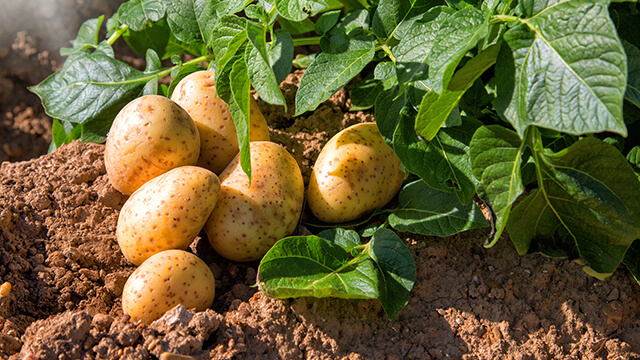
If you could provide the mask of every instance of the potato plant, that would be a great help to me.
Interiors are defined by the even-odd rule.
[[[284,238],[263,257],[259,273],[260,290],[275,297],[308,295],[379,299],[391,318],[405,305],[416,274],[409,251],[391,229],[427,235],[446,236],[474,228],[490,226],[492,231],[485,245],[492,246],[506,230],[519,254],[534,252],[577,260],[592,275],[606,279],[622,262],[640,280],[640,195],[640,142],[637,137],[640,112],[640,30],[637,2],[594,0],[257,0],[191,0],[129,0],[106,22],[107,38],[98,38],[105,17],[85,21],[71,47],[61,52],[68,57],[62,69],[32,88],[54,120],[52,150],[69,140],[103,141],[118,110],[142,94],[171,96],[181,78],[202,69],[215,71],[216,94],[228,105],[237,133],[240,166],[250,179],[252,173],[250,151],[251,87],[268,104],[286,106],[279,84],[295,65],[306,69],[295,98],[295,115],[311,111],[358,75],[364,80],[351,87],[352,110],[373,109],[381,136],[398,157],[407,176],[397,199],[397,206],[372,213],[384,223],[379,229],[366,225],[362,236],[374,236],[363,245],[357,233],[339,230],[317,236]],[[122,37],[133,50],[145,55],[148,65],[142,72],[116,59],[111,46]],[[319,45],[319,53],[294,59],[295,46]],[[487,221],[476,204],[482,202],[492,216]],[[158,85],[159,77],[171,76],[170,86]]]

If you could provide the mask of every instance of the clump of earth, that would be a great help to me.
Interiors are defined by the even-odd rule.
[[[68,14],[75,30],[84,19],[117,10],[118,1],[95,2],[76,0],[39,1],[22,0],[23,11],[44,12],[39,6],[52,6],[54,15],[35,25],[4,18],[0,37],[0,265],[0,284],[11,283],[0,290],[0,359],[12,359],[312,359],[640,359],[640,287],[626,269],[620,268],[609,280],[601,281],[586,275],[578,264],[534,254],[519,257],[506,235],[490,250],[482,246],[489,232],[486,228],[443,238],[401,234],[416,260],[417,279],[408,304],[393,321],[388,321],[378,301],[304,298],[279,300],[266,297],[255,288],[257,263],[233,263],[213,252],[203,232],[189,249],[208,263],[216,279],[216,299],[211,309],[197,313],[178,306],[150,325],[132,322],[120,309],[123,284],[135,268],[121,254],[114,235],[118,213],[127,198],[110,186],[103,162],[104,145],[74,142],[46,155],[51,136],[51,119],[45,115],[36,97],[25,90],[58,68],[63,60],[52,51],[67,44],[55,44],[45,26],[62,14]],[[290,111],[257,101],[269,124],[272,140],[285,146],[298,162],[306,182],[321,147],[337,132],[354,123],[375,121],[372,112],[349,112],[349,84],[313,112],[294,118],[291,112],[301,71],[294,72],[281,85]],[[316,231],[300,225],[298,235]]]

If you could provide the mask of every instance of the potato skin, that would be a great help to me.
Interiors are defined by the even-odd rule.
[[[215,71],[198,71],[187,76],[180,81],[172,94],[171,99],[184,108],[191,116],[195,122],[199,132],[201,141],[200,156],[196,165],[209,169],[217,174],[221,173],[239,151],[236,130],[227,104],[216,94]],[[250,110],[250,141],[266,141],[270,140],[268,125],[256,102],[251,97]]]
[[[205,231],[212,246],[223,257],[236,261],[250,261],[259,260],[273,245],[276,241],[292,233],[295,229],[301,214],[304,197],[304,186],[302,176],[298,165],[294,158],[281,146],[271,142],[251,142],[250,149],[252,168],[252,181],[250,187],[248,178],[241,168],[237,155],[220,176],[221,182],[221,189],[217,204],[205,226]]]
[[[148,324],[159,318],[167,311],[180,304],[188,309],[194,308],[198,311],[204,311],[212,305],[215,294],[215,280],[213,274],[205,262],[193,254],[182,250],[167,250],[156,254],[148,259],[137,268],[128,279],[124,286],[122,297],[123,313],[130,315],[133,321],[141,321]]]
[[[105,165],[110,182],[118,190],[126,195],[130,195],[145,183],[153,178],[174,168],[184,165],[195,165],[199,156],[200,140],[195,124],[187,112],[178,105],[166,97],[155,95],[149,95],[135,99],[124,107],[117,115],[108,134],[105,149]]]
[[[400,168],[401,161],[392,150],[384,141],[375,123],[365,123],[355,125],[343,130],[334,136],[323,148],[316,161],[310,179],[307,199],[308,205],[312,212],[319,220],[329,223],[336,223],[352,221],[388,203],[399,190],[404,178],[404,173]]]
[[[216,203],[220,188],[220,181],[214,173],[204,168],[193,166],[184,166],[169,171],[153,179],[146,183],[129,197],[120,212],[117,225],[117,238],[119,246],[127,259],[134,264],[138,265],[154,254],[164,250],[173,249],[186,249],[202,229]]]

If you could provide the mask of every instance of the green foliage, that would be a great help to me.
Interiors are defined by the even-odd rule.
[[[627,62],[624,50],[608,13],[607,6],[597,1],[583,0],[572,0],[544,8],[541,2],[531,2],[532,8],[527,11],[535,14],[525,22],[510,29],[504,35],[504,44],[496,66],[498,89],[497,109],[513,126],[521,137],[529,126],[533,125],[575,135],[611,131],[626,136],[627,132],[622,117],[622,102],[626,86]]]
[[[273,106],[287,106],[279,85],[294,67],[307,69],[295,96],[295,115],[313,110],[360,74],[361,81],[351,87],[351,110],[373,109],[382,138],[395,150],[411,182],[405,184],[393,208],[378,210],[370,216],[384,223],[365,225],[365,232],[376,236],[364,245],[354,232],[338,231],[328,235],[282,239],[264,259],[260,269],[261,289],[272,296],[332,296],[379,299],[390,318],[405,305],[415,274],[409,252],[388,228],[443,237],[490,224],[493,230],[485,246],[493,246],[506,229],[517,250],[580,260],[589,274],[604,278],[622,262],[640,279],[638,232],[640,228],[640,141],[640,41],[637,3],[590,0],[376,0],[259,0],[129,0],[112,19],[88,19],[62,54],[68,57],[61,70],[30,89],[41,98],[46,112],[54,118],[51,150],[75,139],[102,142],[116,114],[126,103],[143,94],[159,93],[169,96],[178,81],[191,72],[204,68],[215,69],[217,94],[228,103],[238,135],[243,170],[251,174],[248,149],[251,88]],[[147,68],[141,72],[115,58],[111,45],[122,37],[133,50],[146,56]],[[295,46],[320,45],[320,53],[295,56]],[[475,204],[481,202],[487,205],[488,223]],[[158,85],[159,78],[172,77],[171,85]],[[362,219],[348,226],[361,226]],[[104,25],[107,36],[100,39]],[[339,283],[346,277],[354,282]]]
[[[495,217],[493,226],[494,230],[488,242],[489,246],[493,245],[501,235],[506,225],[506,221],[509,217],[511,206],[524,191],[521,172],[523,158],[524,142],[518,137],[516,133],[504,127],[497,125],[482,126],[474,133],[470,146],[471,165],[474,177],[479,180],[478,193],[494,211]]]
[[[469,200],[465,204],[461,204],[455,195],[434,189],[420,180],[405,186],[399,194],[399,207],[389,217],[389,222],[391,226],[399,231],[410,232],[432,236],[449,236],[465,230],[488,226],[482,213],[473,201]]]
[[[97,18],[86,20],[81,26],[75,39],[71,41],[72,48],[61,48],[59,53],[63,56],[68,56],[78,50],[94,48],[98,47],[99,31],[104,20],[104,15]]]
[[[639,237],[640,209],[640,183],[627,161],[617,149],[593,137],[586,137],[560,152],[553,154],[546,154],[538,143],[534,153],[537,168],[538,188],[514,208],[507,225],[508,230],[518,251],[524,254],[533,246],[532,242],[537,241],[546,242],[537,249],[549,248],[545,235],[554,235],[557,231],[572,241],[551,250],[562,251],[567,255],[576,251],[589,268],[604,277],[612,273],[618,266],[632,242]],[[553,252],[548,254],[554,256]]]
[[[393,319],[396,315],[408,302],[409,294],[415,281],[416,273],[413,257],[403,242],[393,231],[386,229],[378,229],[369,242],[362,245],[356,232],[340,230],[321,233],[317,236],[298,236],[285,238],[276,243],[262,259],[258,271],[258,283],[260,290],[270,297],[283,298],[304,296],[325,297],[335,297],[351,299],[378,299],[389,319]]]
[[[296,116],[308,111],[313,110],[319,105],[326,100],[363,70],[366,65],[373,59],[375,51],[375,43],[372,36],[363,34],[359,34],[349,38],[347,47],[342,51],[335,53],[324,52],[318,55],[314,61],[307,69],[300,81],[300,85],[296,97]]]

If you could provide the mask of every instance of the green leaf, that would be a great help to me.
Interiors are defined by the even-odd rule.
[[[413,117],[401,113],[400,120],[394,134],[392,147],[408,171],[419,176],[431,187],[437,190],[455,193],[461,204],[467,204],[476,192],[476,181],[471,171],[471,163],[469,155],[469,145],[474,132],[481,124],[474,119],[465,119],[461,126],[444,128],[430,141],[420,140],[413,129]]]
[[[500,46],[496,45],[492,45],[467,62],[463,68],[456,72],[446,88],[439,93],[433,90],[426,94],[422,100],[416,121],[416,130],[425,140],[430,141],[434,137],[456,107],[464,94],[484,72],[492,66],[496,61]]]
[[[535,8],[533,17],[507,31],[504,36],[505,42],[496,65],[497,98],[495,106],[499,113],[511,123],[521,137],[528,126],[533,125],[575,135],[610,131],[626,136],[627,132],[622,115],[623,96],[627,85],[627,64],[625,54],[605,4],[592,0],[577,0],[563,2],[542,10]]]
[[[390,78],[383,80],[378,80],[371,78],[369,78],[351,88],[350,98],[351,102],[350,111],[360,111],[368,109],[374,106],[376,98],[385,91],[391,89],[395,83],[395,78]]]
[[[623,263],[628,269],[636,281],[640,284],[640,241],[634,241],[628,250],[623,260]]]
[[[49,149],[48,153],[50,153],[58,148],[64,144],[68,144],[77,139],[81,139],[81,124],[77,124],[66,122],[64,124],[57,119],[53,119],[52,126],[52,142]]]
[[[422,14],[432,7],[436,1],[414,0],[380,0],[377,9],[373,15],[372,26],[373,33],[380,39],[385,40],[389,38],[394,38],[401,39],[403,34],[398,34],[399,27],[404,22],[406,27],[412,25],[407,23],[408,19],[412,19],[417,14]]]
[[[394,142],[393,139],[400,120],[400,115],[408,102],[407,93],[405,92],[399,94],[399,88],[397,86],[392,89],[384,92],[377,96],[375,103],[375,117],[378,128],[383,138],[388,145],[393,146]]]
[[[416,21],[413,25],[400,40],[399,44],[393,48],[393,52],[396,59],[397,74],[399,83],[402,84],[418,79],[426,80],[427,76],[428,63],[427,60],[433,46],[436,35],[439,29],[443,24],[445,19],[455,12],[451,8],[442,6],[430,9],[420,21]]]
[[[547,238],[555,235],[566,239],[558,253],[570,254],[574,246],[585,265],[585,270],[599,277],[606,277],[618,267],[631,243],[639,237],[640,215],[640,182],[627,161],[614,147],[592,137],[588,137],[580,140],[567,149],[555,154],[547,154],[538,143],[533,153],[537,169],[538,188],[514,208],[507,223],[507,228],[517,250],[522,254],[531,249],[539,248],[539,242],[546,248],[550,247]]]
[[[640,179],[640,146],[634,146],[629,152],[626,157],[628,161],[631,165],[634,172],[638,175],[639,181]]]
[[[281,28],[293,35],[297,35],[304,34],[315,30],[315,26],[314,22],[307,18],[301,22],[291,21],[281,16],[277,16],[277,21]]]
[[[219,18],[220,17],[237,13],[243,10],[248,4],[252,2],[252,0],[214,0],[212,7]]]
[[[384,62],[381,62],[377,64],[374,70],[374,78],[377,80],[385,80],[391,78],[395,75],[395,71],[394,64],[392,61],[388,61]]]
[[[323,52],[332,54],[344,52],[346,50],[347,50],[350,42],[350,38],[344,28],[340,27],[335,27],[321,37],[320,42],[320,47]]]
[[[477,119],[481,119],[486,116],[497,118],[493,110],[492,102],[495,98],[494,94],[489,94],[485,85],[481,78],[476,80],[472,86],[465,92],[458,105],[463,112],[467,115]]]
[[[296,106],[296,116],[308,111],[313,110],[321,103],[326,100],[363,70],[366,65],[373,59],[375,52],[375,44],[371,36],[359,35],[350,39],[348,47],[344,52],[338,53],[322,53],[317,56],[315,60],[308,68],[301,79],[295,102]]]
[[[318,34],[322,35],[330,30],[337,24],[340,17],[341,11],[339,10],[334,10],[323,13],[316,22],[315,26],[315,30]]]
[[[315,60],[317,54],[313,54],[307,55],[298,54],[294,60],[292,61],[292,65],[300,69],[305,69],[309,67]]]
[[[215,2],[208,0],[164,0],[166,7],[167,20],[170,28],[173,34],[177,39],[186,43],[199,43],[210,44],[216,38],[212,36],[212,31],[217,24],[217,15],[214,8]]]
[[[284,238],[276,243],[262,259],[258,271],[258,286],[265,295],[276,298],[283,298],[307,296],[320,297],[334,297],[350,299],[378,299],[389,319],[393,319],[398,312],[408,303],[408,297],[415,282],[416,272],[415,265],[411,253],[399,237],[389,229],[379,229],[368,244],[360,245],[359,236],[355,232],[339,230],[332,233],[322,232],[322,237],[313,235],[304,237],[300,236]],[[350,256],[351,249],[361,245],[363,250],[354,257]]]
[[[156,77],[148,81],[143,89],[142,95],[157,95],[158,91],[158,80],[157,75]]]
[[[216,94],[230,106],[230,109],[234,105],[234,101],[232,91],[231,89],[230,74],[236,61],[243,59],[246,45],[242,45],[238,50],[236,54],[234,54],[224,67],[216,69]],[[238,110],[236,105],[236,110]]]
[[[154,49],[163,60],[169,58],[174,55],[185,55],[200,56],[205,54],[207,50],[204,44],[196,44],[194,43],[188,44],[179,40],[172,34],[166,19],[163,18],[140,31],[133,31],[129,29],[122,35],[129,46],[136,52],[140,54],[145,54],[148,49]]]
[[[634,45],[627,41],[623,40],[622,41],[628,61],[627,69],[628,67],[627,87],[625,93],[625,99],[631,102],[635,105],[640,108],[640,50]]]
[[[451,7],[455,9],[462,9],[468,7],[473,7],[478,5],[479,1],[480,0],[446,0],[446,3]]]
[[[311,15],[315,15],[325,9],[327,5],[324,0],[275,0],[275,5],[278,12],[281,16],[291,21],[300,22],[306,19]]]
[[[423,181],[419,180],[405,186],[399,194],[399,208],[389,216],[388,220],[391,226],[399,231],[415,233],[430,236],[438,236],[443,237],[453,235],[474,228],[484,227],[488,225],[482,213],[472,200],[462,206],[457,197],[453,194],[436,190],[429,187]]]
[[[429,68],[428,72],[432,87],[437,93],[442,93],[447,86],[456,68],[462,59],[466,52],[474,48],[478,42],[488,34],[489,24],[488,25],[489,14],[481,11],[473,7],[467,7],[447,17],[442,25],[437,32],[434,44],[429,55]]]
[[[369,30],[370,24],[369,18],[370,12],[366,9],[357,9],[359,10],[352,11],[346,14],[340,21],[339,26],[345,30],[346,34],[355,29]]]
[[[258,284],[260,289],[265,295],[275,298],[283,298],[309,296],[321,298],[326,297],[334,297],[352,299],[373,299],[378,297],[376,272],[373,262],[369,257],[359,257],[351,260],[343,247],[333,242],[317,236],[298,236],[285,238],[277,242],[265,255],[261,261],[258,271]]]
[[[163,0],[129,0],[121,5],[118,10],[118,16],[120,21],[134,31],[140,31],[142,30],[151,23],[156,22],[164,17],[165,13],[165,5]]]
[[[119,19],[117,13],[115,13],[106,22],[106,28],[107,32],[106,36],[107,38],[114,34],[115,32],[119,30],[122,25],[122,24]]]
[[[372,239],[368,245],[369,255],[373,261],[377,269],[378,275],[378,298],[389,320],[392,320],[397,314],[401,310],[408,304],[408,299],[415,282],[416,276],[416,267],[411,252],[397,235],[393,231],[383,228],[379,228],[375,233]]]
[[[80,137],[84,143],[85,142],[102,143],[106,141],[106,138],[112,123],[112,119],[103,119],[99,118],[89,122],[81,124],[81,133]]]
[[[249,79],[256,91],[264,101],[274,105],[282,105],[286,108],[286,102],[282,93],[275,75],[271,66],[269,57],[267,53],[267,48],[264,28],[252,22],[247,22],[247,35],[249,42],[246,48],[244,57],[247,67]]]
[[[29,88],[33,92],[39,96],[47,114],[52,117],[64,121],[84,124],[99,119],[110,121],[114,118],[121,108],[140,94],[145,85],[156,74],[145,74],[109,56],[101,51],[90,53],[81,51],[69,57],[60,71],[53,74],[37,85]]]
[[[101,27],[104,20],[104,15],[97,18],[87,20],[81,25],[76,38],[71,41],[72,48],[60,48],[60,56],[68,56],[80,49],[93,48],[98,45],[99,33]]]
[[[319,233],[318,232],[318,237],[323,238],[343,248],[346,252],[350,253],[354,248],[360,246],[361,244],[360,238],[357,232],[352,230],[347,230],[341,228],[325,230]]]
[[[275,40],[269,45],[267,50],[270,64],[279,85],[291,72],[294,53],[294,49],[293,40],[290,34],[286,31],[282,29],[276,29],[274,32]]]
[[[487,241],[486,247],[493,246],[502,233],[507,223],[512,205],[524,190],[521,171],[524,143],[516,133],[500,125],[481,126],[474,134],[470,144],[471,167],[475,178],[479,180],[478,194],[490,207],[495,215],[492,233]]]
[[[212,48],[216,59],[217,67],[220,70],[224,68],[229,60],[237,53],[239,48],[247,41],[247,20],[234,16],[224,16],[219,20],[219,24],[213,31],[213,35]],[[216,83],[218,82],[219,74],[216,74]]]
[[[157,53],[152,49],[148,49],[145,55],[146,65],[145,72],[152,73],[162,69],[162,66],[161,61]]]
[[[250,135],[249,133],[250,123],[250,112],[251,84],[248,73],[247,65],[241,57],[233,65],[229,78],[233,100],[229,105],[233,120],[237,133],[241,167],[251,181]]]

